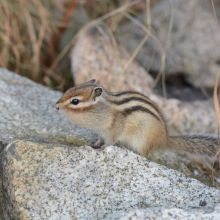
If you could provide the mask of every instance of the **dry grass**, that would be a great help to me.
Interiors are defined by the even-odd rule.
[[[53,87],[57,85],[64,84],[70,80],[65,78],[60,72],[59,64],[62,57],[67,54],[67,53],[74,43],[73,39],[69,45],[68,42],[64,50],[60,51],[59,46],[60,40],[65,30],[69,29],[76,32],[76,29],[79,30],[83,27],[77,27],[73,30],[73,26],[69,26],[69,21],[74,15],[74,11],[76,7],[82,7],[88,17],[92,21],[98,17],[105,15],[131,1],[127,0],[117,1],[112,0],[110,1],[92,0],[88,1],[84,0],[47,0],[43,1],[29,0],[31,1],[20,0],[16,1],[12,0],[0,0],[0,66],[11,70],[17,73],[28,77],[33,80]],[[114,16],[109,16],[107,22],[111,29],[115,29],[123,16],[118,13]],[[96,7],[98,3],[100,7]],[[52,13],[56,10],[56,14]]]
[[[1,66],[7,68],[13,69],[13,71],[17,72],[21,72],[21,70],[28,71],[33,71],[32,79],[37,80],[37,75],[39,71],[40,65],[40,51],[43,46],[43,40],[55,30],[55,26],[50,26],[49,21],[51,20],[47,5],[43,5],[40,1],[27,1],[21,0],[15,3],[15,1],[3,0],[0,3],[0,11],[1,21],[0,28],[1,26],[0,39],[1,43],[0,54]]]
[[[48,81],[47,72],[53,61],[59,53],[58,47],[60,39],[63,33],[68,26],[68,22],[74,11],[77,1],[75,0],[70,1],[66,0],[40,1],[32,0],[28,1],[22,0],[17,1],[11,0],[1,0],[0,3],[0,66],[6,68],[44,84],[50,85],[51,80]],[[61,74],[57,73],[50,74],[52,79],[58,83],[63,81]],[[56,20],[56,16],[52,16],[52,11],[56,10],[59,15],[64,17],[60,20]]]
[[[24,75],[36,81],[41,81],[42,69],[44,68],[42,65],[42,59],[46,56],[47,46],[50,44],[51,36],[56,33],[57,29],[55,23],[52,19],[50,12],[51,7],[61,7],[59,0],[53,1],[38,1],[32,0],[28,1],[22,0],[17,1],[9,0],[0,0],[0,63],[1,67],[7,68],[22,75]]]
[[[157,0],[123,0],[119,1],[115,0],[52,0],[39,1],[33,0],[28,1],[22,0],[15,1],[13,0],[0,0],[0,66],[11,70],[21,75],[23,75],[43,84],[53,88],[57,88],[62,91],[66,88],[72,86],[68,55],[68,51],[72,48],[77,38],[78,34],[93,26],[96,26],[104,22],[112,34],[117,29],[119,25],[127,21],[127,19],[134,20],[136,16],[131,16],[130,11],[132,11],[132,15],[137,15],[141,12],[147,12],[145,31],[146,35],[137,50],[133,53],[124,70],[127,69],[148,38],[147,35],[153,38],[161,49],[162,58],[159,76],[162,74],[164,63],[165,62],[163,49],[149,28],[151,23],[150,12],[150,5],[154,4]],[[88,23],[84,26],[80,26],[76,27],[70,22],[73,16],[76,8],[82,9],[88,17]],[[59,48],[60,41],[63,35],[66,30],[71,30],[75,35],[70,41],[65,44],[63,48]],[[61,65],[61,60],[65,60],[65,65]],[[140,22],[136,21],[137,25],[141,26]],[[67,66],[67,69],[63,69],[63,66]]]

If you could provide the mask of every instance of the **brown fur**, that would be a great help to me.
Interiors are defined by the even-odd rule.
[[[143,94],[136,92],[131,92],[111,93],[105,90],[96,84],[95,80],[92,80],[84,84],[82,84],[70,89],[61,97],[57,103],[57,108],[63,111],[72,122],[86,128],[96,131],[105,141],[105,143],[110,145],[116,142],[120,142],[128,148],[141,155],[147,157],[150,150],[169,149],[197,157],[202,157],[209,158],[213,157],[217,151],[217,139],[213,137],[205,135],[194,135],[171,137],[168,136],[166,126],[162,115],[157,105],[151,100]],[[80,97],[80,103],[76,105],[71,104],[71,98]]]

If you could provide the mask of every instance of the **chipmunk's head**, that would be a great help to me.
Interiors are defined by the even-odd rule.
[[[78,124],[79,121],[82,121],[83,115],[87,115],[85,114],[94,111],[94,107],[97,103],[103,99],[102,96],[103,90],[104,89],[96,84],[96,79],[93,79],[83,84],[78,85],[66,91],[61,98],[57,101],[56,105],[56,109],[66,114],[69,119],[74,123]]]

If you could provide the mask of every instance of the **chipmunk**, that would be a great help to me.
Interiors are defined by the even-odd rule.
[[[93,79],[88,82],[76,86],[66,91],[56,104],[56,109],[66,114],[70,121],[82,127],[96,131],[101,138],[91,146],[95,148],[101,147],[104,143],[108,145],[112,145],[117,142],[119,142],[124,146],[133,151],[145,157],[148,157],[149,152],[153,150],[164,149],[169,149],[181,153],[187,154],[192,157],[200,158],[213,159],[217,152],[218,146],[217,138],[209,135],[193,135],[171,136],[168,135],[166,126],[161,112],[157,105],[150,99],[141,93],[132,91],[127,91],[116,93],[109,92],[100,86],[96,84],[96,79]]]

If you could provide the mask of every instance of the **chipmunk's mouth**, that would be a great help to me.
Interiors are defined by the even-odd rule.
[[[59,104],[55,104],[57,105],[55,106],[58,111],[59,111],[60,107]]]

